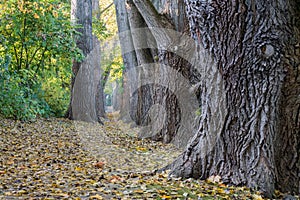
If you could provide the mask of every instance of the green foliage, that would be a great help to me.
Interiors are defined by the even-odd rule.
[[[111,0],[106,1],[100,1],[100,5],[99,12],[94,14],[100,14],[100,19],[93,22],[93,28],[96,32],[96,36],[101,40],[101,65],[103,72],[102,77],[105,77],[103,81],[103,85],[105,86],[104,90],[105,94],[112,94],[113,90],[112,85],[113,82],[122,82],[123,71],[124,69],[123,61],[121,53],[121,49],[119,43],[118,31],[116,19],[116,15],[115,8],[110,5],[114,2]]]
[[[70,64],[64,60],[66,59],[75,58],[80,58],[81,55],[73,39],[73,35],[76,34],[74,27],[71,24],[68,12],[66,12],[65,4],[59,3],[58,0],[47,1],[27,0],[20,1],[13,0],[6,2],[6,6],[2,5],[3,12],[0,15],[0,33],[5,39],[1,46],[6,46],[0,53],[1,55],[8,54],[12,56],[12,68],[16,70],[25,69],[33,69],[36,73],[40,73],[51,68],[59,68],[56,62]],[[56,58],[55,64],[51,58]]]
[[[48,104],[50,106],[51,110],[55,116],[60,117],[64,116],[65,113],[68,107],[70,99],[70,95],[69,86],[70,81],[67,82],[67,83],[63,80],[70,80],[70,78],[65,79],[54,77],[49,77],[46,82],[43,82],[42,86],[43,92],[44,90],[43,97]]]
[[[94,17],[93,20],[93,33],[100,41],[104,41],[107,38],[113,35],[111,33],[107,28],[106,25],[102,19],[101,18],[99,19],[96,17]]]
[[[25,120],[34,118],[38,116],[47,116],[53,114],[57,116],[62,116],[67,107],[70,94],[69,89],[72,61],[73,59],[80,60],[83,58],[81,51],[77,48],[73,38],[77,33],[74,26],[70,23],[70,2],[66,1],[52,0],[11,0],[0,3],[0,61],[1,79],[0,83],[1,91],[0,114],[6,117],[15,118]]]
[[[107,94],[112,95],[113,91],[113,88],[111,82],[110,84],[106,84],[104,90],[104,94]]]
[[[7,117],[19,119],[30,119],[40,116],[48,116],[53,114],[56,116],[62,116],[69,105],[70,92],[69,86],[71,77],[71,68],[73,59],[78,60],[83,59],[83,55],[74,42],[74,37],[78,34],[70,19],[70,1],[48,0],[10,0],[0,3],[0,53],[1,79],[0,83],[1,91],[1,102],[0,115]],[[103,42],[110,39],[116,31],[115,18],[114,16],[115,12],[113,7],[109,7],[101,16],[98,20],[95,15],[93,22],[93,26],[94,34]],[[106,58],[101,62],[104,69],[108,69],[107,73],[111,75],[110,79],[115,80],[122,76],[122,62],[119,49],[114,41],[113,48],[113,52],[109,50],[102,54]],[[107,6],[101,4],[101,8]]]
[[[112,94],[112,89],[110,85],[112,83],[115,82],[120,82],[122,79],[123,74],[124,66],[121,54],[121,50],[120,47],[114,37],[112,39],[106,42],[105,43],[102,48],[101,53],[101,64],[102,68],[104,68],[102,76],[104,77],[108,75],[108,80],[109,84],[105,84],[105,93],[108,94]]]
[[[201,108],[198,108],[195,112],[196,116],[200,116],[201,114]]]
[[[46,102],[35,94],[34,89],[39,87],[39,83],[34,81],[34,72],[30,70],[23,69],[18,73],[11,73],[6,69],[2,68],[0,72],[0,114],[7,118],[11,118],[23,120],[27,120],[35,118],[37,116],[47,116],[50,110]]]

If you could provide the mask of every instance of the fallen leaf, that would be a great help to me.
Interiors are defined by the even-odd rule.
[[[254,200],[262,200],[264,199],[260,196],[262,195],[253,194],[252,196]]]
[[[159,197],[163,198],[161,199],[171,199],[173,197],[170,196],[164,195]]]
[[[106,163],[99,161],[101,162],[96,162],[98,163],[94,164],[95,167],[99,169],[103,169],[103,168],[105,164]]]
[[[219,175],[215,176],[213,176],[215,175],[211,176],[206,180],[209,182],[213,183],[217,183],[221,184],[222,183],[221,178]]]
[[[88,199],[90,199],[103,200],[103,197],[97,194],[92,196]]]

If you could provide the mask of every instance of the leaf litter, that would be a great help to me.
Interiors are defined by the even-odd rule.
[[[155,174],[155,170],[165,166],[173,161],[183,151],[170,144],[164,144],[144,139],[137,139],[138,129],[122,122],[113,120],[105,122],[104,126],[97,124],[70,121],[65,119],[39,119],[33,122],[24,122],[5,119],[1,119],[0,124],[0,199],[120,199],[241,199],[263,199],[259,192],[252,191],[244,187],[225,186],[217,176],[204,181],[169,177],[167,172]],[[283,194],[276,190],[276,198],[282,198]]]

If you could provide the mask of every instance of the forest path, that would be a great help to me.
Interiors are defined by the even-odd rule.
[[[190,179],[184,180],[168,177],[166,173],[154,175],[153,170],[164,166],[173,160],[181,152],[172,145],[167,145],[147,140],[140,140],[136,137],[138,129],[131,129],[128,124],[113,120],[105,122],[104,126],[97,124],[70,121],[65,119],[39,119],[30,123],[11,120],[0,119],[0,199],[225,199],[261,199],[260,195],[252,192],[245,188],[228,187],[217,180],[203,181]]]

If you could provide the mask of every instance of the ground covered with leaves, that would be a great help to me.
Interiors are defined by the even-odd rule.
[[[261,194],[243,187],[225,186],[218,177],[212,177],[208,180],[204,181],[189,179],[184,180],[177,178],[168,177],[167,172],[159,174],[153,171],[165,166],[180,154],[180,150],[171,145],[167,145],[147,140],[141,140],[137,138],[137,130],[124,123],[116,121],[107,121],[104,126],[79,122],[74,122],[63,119],[41,119],[28,123],[4,119],[0,119],[0,199],[200,199],[262,199]],[[283,195],[278,192],[276,198],[281,199]]]

